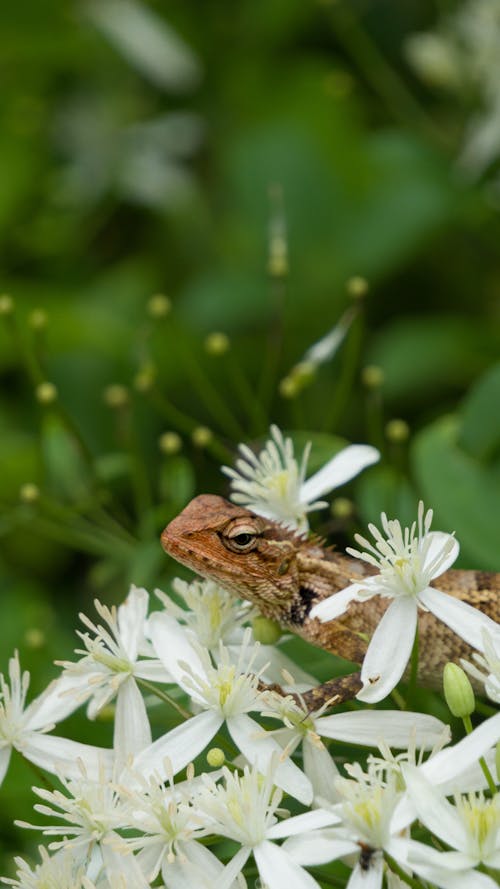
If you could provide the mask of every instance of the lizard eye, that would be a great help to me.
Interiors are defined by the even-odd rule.
[[[222,541],[227,548],[235,552],[244,553],[251,551],[256,546],[258,537],[259,536],[254,527],[238,525],[221,536]]]

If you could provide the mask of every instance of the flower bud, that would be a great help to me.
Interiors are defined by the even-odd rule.
[[[300,388],[297,384],[296,380],[290,375],[288,375],[281,380],[279,384],[279,392],[282,397],[289,399],[291,399],[295,397],[299,394]]]
[[[44,381],[37,386],[35,390],[35,397],[40,404],[47,405],[52,404],[58,398],[58,392],[56,386],[52,383],[48,381]]]
[[[383,385],[385,376],[384,375],[384,371],[378,365],[366,365],[361,372],[361,380],[364,386],[368,389],[378,389]]]
[[[225,760],[225,754],[220,748],[214,747],[209,749],[206,755],[206,759],[209,766],[213,768],[220,768],[224,764]]]
[[[154,384],[156,376],[155,368],[151,365],[148,365],[139,370],[134,379],[134,388],[139,392],[148,392]]]
[[[331,508],[331,513],[335,518],[344,520],[352,517],[354,513],[354,504],[349,498],[341,497],[337,497],[332,501]]]
[[[204,348],[209,355],[216,357],[223,355],[230,349],[230,341],[228,336],[224,332],[214,331],[207,336],[204,343]]]
[[[198,426],[192,431],[191,438],[194,445],[199,448],[204,448],[209,444],[213,437],[213,433],[208,427],[204,426]]]
[[[44,632],[39,628],[33,627],[34,628],[27,629],[24,635],[24,639],[27,646],[32,649],[38,649],[42,648],[45,644],[46,640],[46,636]]]
[[[166,317],[170,312],[172,307],[171,300],[164,294],[159,293],[154,295],[148,300],[147,309],[150,316],[155,319],[161,319]]]
[[[368,293],[369,287],[368,281],[363,276],[353,276],[346,281],[346,288],[348,295],[355,299],[361,299]]]
[[[12,298],[9,294],[0,294],[0,316],[8,316],[12,314],[14,309],[14,302]]]
[[[463,669],[455,663],[450,662],[445,665],[443,676],[443,687],[445,699],[449,709],[452,714],[457,717],[462,718],[469,716],[474,712],[475,706],[475,701],[473,689],[469,679]]]
[[[182,444],[182,438],[174,431],[166,431],[160,435],[158,442],[161,452],[169,456],[177,453],[181,450]]]
[[[24,483],[21,487],[19,493],[19,497],[22,502],[26,504],[31,504],[35,502],[39,499],[40,493],[38,486],[33,483]]]
[[[128,388],[120,384],[111,384],[105,388],[103,395],[103,399],[106,405],[111,408],[121,408],[128,404],[129,398]]]
[[[264,645],[270,645],[274,644],[280,639],[282,632],[280,625],[275,621],[263,616],[258,616],[252,620],[252,627],[254,639]]]
[[[387,422],[385,428],[385,432],[387,440],[395,444],[400,444],[405,442],[408,440],[410,433],[409,425],[404,420],[395,418]]]
[[[30,314],[28,318],[28,322],[30,327],[35,331],[39,331],[43,330],[47,326],[48,320],[47,313],[42,309],[38,308],[33,310]]]

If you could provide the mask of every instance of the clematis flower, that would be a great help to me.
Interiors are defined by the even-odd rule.
[[[156,658],[144,634],[149,598],[146,590],[132,586],[125,602],[117,608],[108,608],[96,600],[95,607],[106,626],[94,623],[84,615],[79,615],[82,621],[93,634],[78,632],[86,648],[76,652],[84,656],[77,662],[64,661],[58,663],[64,668],[61,679],[66,697],[76,700],[76,707],[86,701],[88,718],[94,719],[101,709],[116,696],[115,730],[126,743],[126,748],[121,745],[123,756],[141,749],[151,743],[151,732],[143,698],[137,686],[136,678],[165,683],[172,682],[172,678],[165,670],[160,660]]]
[[[61,695],[63,688],[61,680],[54,680],[44,692],[26,707],[26,701],[30,680],[29,672],[22,673],[17,653],[9,661],[9,682],[0,674],[0,784],[7,772],[12,750],[16,750],[29,761],[54,774],[75,775],[78,771],[78,760],[84,760],[90,773],[96,774],[103,763],[111,765],[111,751],[48,734],[56,724],[75,709],[75,703]]]
[[[315,828],[335,823],[338,819],[335,814],[319,809],[278,822],[276,815],[282,798],[282,792],[274,786],[276,761],[273,757],[263,775],[258,768],[245,768],[241,776],[224,768],[224,785],[218,784],[207,775],[205,781],[205,790],[197,797],[197,807],[208,817],[213,833],[230,838],[241,846],[217,882],[217,889],[228,889],[241,872],[252,853],[262,882],[269,889],[282,889],[286,885],[298,889],[319,889],[317,882],[288,855],[284,848],[273,841]]]
[[[219,664],[214,666],[207,650],[195,645],[182,627],[167,614],[156,612],[149,619],[149,633],[156,652],[177,683],[191,698],[193,703],[200,712],[156,741],[134,759],[133,768],[146,776],[155,772],[163,774],[165,757],[169,759],[174,775],[198,756],[225,723],[233,741],[249,762],[265,770],[273,753],[283,754],[282,748],[247,713],[265,708],[263,693],[258,690],[259,672],[255,673],[252,656],[245,651],[251,641],[249,628],[239,663],[233,664],[227,650],[220,644]],[[283,758],[276,771],[276,783],[305,804],[311,803],[313,794],[311,784],[304,774],[291,760]]]
[[[453,889],[457,884],[457,878],[467,879],[471,889],[492,889],[499,884],[494,878],[472,871],[481,864],[500,873],[500,793],[486,799],[482,793],[455,796],[454,805],[446,799],[442,793],[427,780],[419,769],[407,764],[402,766],[407,790],[420,820],[434,835],[453,851],[439,852],[434,848],[419,842],[412,842],[408,855],[408,862],[419,875],[443,889]]]
[[[317,472],[306,480],[306,473],[311,444],[306,445],[299,464],[294,455],[293,443],[290,438],[285,438],[276,424],[270,427],[271,437],[257,456],[246,444],[239,444],[241,457],[237,459],[235,469],[223,465],[222,471],[231,478],[231,498],[234,502],[245,506],[257,514],[303,532],[308,530],[307,513],[328,505],[325,501],[317,500],[321,496],[344,484],[368,466],[376,462],[381,456],[376,449],[367,445],[350,445],[334,456]]]
[[[335,790],[335,779],[340,775],[332,757],[320,738],[324,737],[340,742],[373,747],[382,745],[406,749],[410,742],[414,748],[429,750],[450,740],[450,728],[435,717],[408,711],[364,710],[323,715],[328,703],[315,712],[299,706],[293,699],[270,693],[268,697],[269,707],[263,715],[281,719],[285,727],[272,732],[275,739],[292,754],[302,742],[304,770],[311,781],[317,798],[337,802],[338,796]]]
[[[473,647],[481,648],[483,628],[498,632],[498,625],[480,611],[458,599],[430,586],[431,582],[449,568],[458,555],[459,545],[452,535],[439,532],[431,532],[432,510],[425,511],[421,501],[418,508],[418,522],[403,530],[398,520],[388,520],[384,513],[381,518],[385,536],[373,525],[369,525],[374,544],[357,534],[356,539],[367,551],[347,548],[347,552],[377,568],[379,573],[351,585],[314,606],[309,614],[323,621],[335,619],[346,611],[351,601],[365,601],[376,595],[392,600],[374,633],[365,656],[361,673],[363,687],[357,695],[358,700],[372,703],[382,700],[395,686],[403,674],[410,656],[416,632],[419,606],[430,611]]]

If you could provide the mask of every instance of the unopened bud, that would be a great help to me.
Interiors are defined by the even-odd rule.
[[[217,357],[226,353],[230,347],[230,341],[228,336],[223,332],[216,331],[209,334],[206,338],[204,344],[205,349],[208,354]]]
[[[375,389],[379,388],[383,385],[385,377],[382,368],[376,365],[366,365],[361,372],[361,380],[364,386],[369,389]]]
[[[354,513],[354,504],[349,498],[341,497],[337,497],[332,501],[331,508],[331,513],[335,518],[344,520],[352,517]]]
[[[37,485],[33,483],[26,483],[21,486],[19,493],[20,500],[24,503],[28,504],[32,504],[38,500],[40,495],[40,491]]]
[[[368,293],[369,287],[368,280],[361,276],[353,276],[346,281],[346,288],[348,295],[355,299],[361,299]]]
[[[128,404],[129,400],[129,393],[127,387],[121,384],[111,384],[106,387],[103,393],[103,399],[106,405],[111,408],[121,408]]]
[[[167,455],[173,455],[179,452],[182,446],[182,438],[174,431],[167,431],[160,435],[158,442],[161,452]]]
[[[385,433],[388,440],[389,441],[396,444],[404,443],[408,440],[410,433],[409,425],[404,420],[395,418],[387,422],[385,429]]]
[[[198,426],[192,431],[191,438],[194,445],[199,448],[204,448],[209,444],[213,437],[213,433],[208,427],[204,426]]]
[[[11,315],[14,309],[14,302],[12,298],[9,294],[0,294],[0,316],[6,316]]]
[[[256,616],[252,622],[252,628],[254,639],[264,645],[273,645],[280,639],[282,632],[280,625],[275,621],[263,616]]]
[[[316,373],[316,365],[311,361],[299,361],[291,370],[290,375],[296,384],[297,385],[304,386],[312,381]]]
[[[219,748],[215,747],[209,749],[206,755],[206,759],[209,766],[213,768],[220,768],[224,764],[225,760],[225,753]]]
[[[38,628],[31,628],[26,631],[24,637],[27,646],[32,649],[37,649],[42,648],[46,641],[46,637],[42,630]]]
[[[136,375],[134,379],[134,388],[139,392],[147,392],[153,387],[156,377],[156,370],[151,364],[141,369]]]
[[[35,390],[35,397],[40,404],[47,405],[52,404],[57,399],[58,393],[56,386],[52,383],[48,381],[44,381],[37,386]]]
[[[159,293],[153,295],[149,300],[147,306],[148,312],[151,317],[157,319],[161,319],[167,316],[170,312],[172,307],[171,300],[164,294]]]
[[[468,677],[462,668],[453,662],[449,662],[445,666],[443,673],[443,686],[444,694],[449,710],[454,716],[462,718],[470,716],[475,711],[475,698],[471,683]]]
[[[292,376],[288,375],[281,380],[279,384],[279,392],[282,397],[287,399],[291,399],[295,397],[299,394],[300,388]]]
[[[47,326],[48,320],[46,312],[42,309],[34,309],[30,314],[28,320],[30,327],[34,330],[39,331],[43,330]]]

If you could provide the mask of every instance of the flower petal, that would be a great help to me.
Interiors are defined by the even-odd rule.
[[[369,710],[360,710],[316,718],[315,723],[315,730],[322,736],[354,744],[365,744],[369,746],[376,746],[380,738],[391,746],[407,749],[412,731],[416,729],[416,746],[425,749],[432,748],[442,736],[445,725],[435,717],[409,711]]]
[[[152,742],[151,730],[143,698],[133,677],[129,677],[120,687],[117,695],[114,728],[114,748],[117,759],[124,765],[130,754],[134,755],[146,747],[150,746]]]
[[[148,889],[149,885],[149,881],[145,877],[134,855],[130,852],[123,852],[123,843],[120,838],[115,834],[108,834],[107,838],[108,842],[102,843],[100,847],[107,878],[110,885],[120,886],[120,889]],[[120,844],[120,852],[116,851],[113,845],[113,836]]]
[[[319,889],[318,884],[315,879],[291,859],[282,848],[265,840],[254,848],[254,856],[262,882],[270,889],[283,889],[286,885],[286,889]]]
[[[52,681],[44,691],[25,708],[26,727],[35,731],[60,722],[77,709],[87,698],[92,693],[92,689],[89,685],[87,672],[81,676],[74,675],[65,671],[61,676]],[[78,695],[78,689],[82,689],[82,693]]]
[[[251,851],[249,847],[242,847],[235,855],[231,861],[227,864],[222,873],[217,880],[217,889],[230,889],[238,875],[240,874],[242,869],[245,865],[250,855]]]
[[[2,783],[8,768],[10,760],[12,747],[10,746],[6,746],[0,749],[0,786]]]
[[[166,860],[161,872],[167,889],[210,889],[226,887],[229,889],[236,888],[234,881],[229,872],[211,851],[196,841],[179,844],[179,853],[172,862]],[[250,850],[243,850],[245,857],[241,855],[234,868],[236,873],[240,872],[250,854]]]
[[[157,655],[166,669],[172,676],[177,684],[186,691],[194,699],[198,699],[192,688],[185,685],[186,670],[179,666],[180,662],[188,663],[193,671],[201,677],[205,677],[206,673],[201,660],[183,627],[172,617],[164,612],[155,612],[150,617],[148,623],[149,634]]]
[[[440,791],[427,781],[418,768],[404,763],[401,767],[407,790],[415,806],[419,818],[430,831],[450,846],[458,850],[467,848],[467,832],[456,808],[449,803]]]
[[[330,753],[323,744],[312,742],[306,734],[303,743],[303,762],[304,772],[312,783],[315,801],[317,802],[319,797],[327,802],[334,803],[339,802],[339,795],[335,788],[335,781],[340,773]]]
[[[165,759],[169,759],[174,775],[178,772],[196,757],[207,745],[221,726],[223,721],[222,717],[213,711],[204,711],[188,720],[156,740],[148,747],[142,750],[133,760],[132,769],[139,772],[147,779],[157,772],[161,778],[166,775],[165,764]]]
[[[343,614],[347,609],[350,602],[358,598],[359,591],[366,588],[361,584],[355,583],[315,604],[308,615],[312,618],[317,618],[323,622],[327,622],[336,618]]]
[[[338,837],[331,831],[325,830],[317,830],[305,833],[301,836],[295,836],[286,840],[282,847],[295,862],[302,865],[321,865],[349,854],[359,852],[359,846],[354,840]]]
[[[134,662],[137,658],[140,645],[144,637],[144,631],[149,601],[149,594],[145,589],[132,586],[125,602],[117,608],[117,617],[120,639],[130,661]]]
[[[23,736],[22,744],[16,745],[19,752],[27,759],[49,772],[62,775],[67,778],[81,778],[80,762],[84,765],[89,780],[99,780],[102,776],[103,771],[110,777],[113,769],[114,755],[112,750],[84,744],[69,739],[47,734],[31,733]]]
[[[452,747],[440,751],[421,766],[422,773],[431,784],[444,784],[458,777],[470,767],[479,757],[483,756],[500,741],[500,713],[497,713],[481,724],[470,734],[462,739]]]
[[[366,467],[380,460],[380,454],[378,450],[368,445],[350,445],[342,450],[337,454],[303,484],[300,490],[300,501],[304,504],[310,503],[319,497],[342,485],[358,474]]]
[[[432,578],[436,578],[449,569],[458,556],[460,549],[458,541],[450,534],[438,531],[430,531],[426,536],[426,549],[424,561],[422,567],[422,572],[435,561],[439,560],[436,569],[432,574]],[[440,559],[441,553],[449,546],[449,551],[444,559]]]
[[[305,832],[338,824],[341,820],[340,816],[330,811],[320,808],[299,815],[290,817],[271,826],[267,831],[266,835],[268,839],[279,839],[304,833]]]
[[[306,776],[290,758],[283,758],[284,752],[278,743],[264,731],[260,725],[247,715],[243,714],[227,718],[227,727],[232,738],[239,749],[250,763],[256,766],[263,774],[267,771],[273,754],[279,753],[279,764],[274,775],[274,783],[295,798],[307,805],[311,804],[313,797],[312,785]]]
[[[381,700],[389,694],[401,678],[409,659],[415,636],[417,621],[417,609],[415,599],[405,596],[393,600],[378,625],[370,642],[362,667],[361,676],[364,686],[356,696],[358,700],[368,703],[373,703]]]
[[[420,601],[437,617],[447,625],[470,645],[480,651],[484,651],[484,644],[483,629],[494,633],[498,633],[499,625],[488,617],[482,612],[468,604],[438,589],[427,587],[419,596]]]

